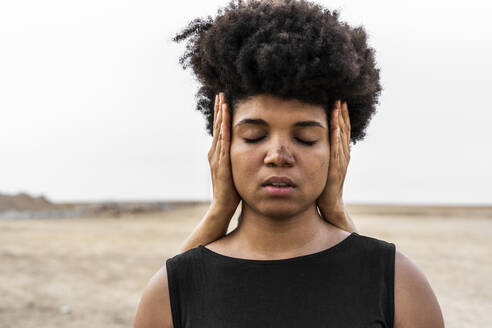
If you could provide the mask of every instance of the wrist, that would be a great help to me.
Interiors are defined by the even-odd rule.
[[[213,221],[219,221],[223,222],[224,221],[229,222],[232,218],[235,212],[235,208],[234,210],[230,209],[226,209],[213,203],[212,202],[205,216],[206,220]]]
[[[341,219],[345,218],[346,214],[346,209],[344,204],[342,200],[338,201],[337,201],[330,206],[323,206],[319,204],[318,205],[318,206],[323,217],[330,217],[334,218]]]

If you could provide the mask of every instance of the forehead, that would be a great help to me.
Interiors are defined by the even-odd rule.
[[[283,124],[290,125],[295,122],[301,120],[313,120],[318,121],[323,124],[326,120],[326,113],[323,107],[306,103],[295,99],[284,100],[280,98],[270,95],[257,95],[245,101],[238,103],[235,107],[233,119],[233,125],[246,118],[260,118],[266,121],[271,125],[277,124],[281,125]]]

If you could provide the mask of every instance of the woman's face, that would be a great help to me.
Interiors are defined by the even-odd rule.
[[[320,106],[312,105],[296,100],[285,101],[270,95],[263,94],[236,105],[232,125],[232,136],[230,152],[233,180],[236,188],[244,203],[255,211],[270,217],[283,218],[293,216],[313,206],[325,187],[330,159],[329,132],[325,110]],[[268,191],[270,187],[263,186],[265,180],[273,176],[289,177],[296,186],[288,193],[283,195],[273,194]],[[254,142],[249,142],[245,139],[260,139]]]

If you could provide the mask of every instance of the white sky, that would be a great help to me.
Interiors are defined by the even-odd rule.
[[[185,72],[177,62],[186,44],[170,42],[171,37],[195,17],[215,16],[218,8],[226,5],[228,1],[125,1],[119,0],[61,1],[0,1],[0,193],[26,191],[36,195],[43,194],[54,201],[117,200],[211,200],[211,186],[207,156],[212,139],[205,133],[205,119],[195,108],[195,96],[198,86],[190,72]],[[377,112],[370,124],[367,137],[352,148],[352,155],[345,183],[344,196],[346,202],[469,204],[492,204],[492,158],[490,128],[492,121],[490,98],[492,79],[492,23],[489,17],[492,7],[489,1],[351,1],[315,1],[331,9],[341,9],[340,19],[354,26],[362,24],[368,33],[370,46],[374,47],[384,89]]]

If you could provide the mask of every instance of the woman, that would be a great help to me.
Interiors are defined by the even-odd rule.
[[[209,156],[213,185],[213,202],[205,217],[184,244],[184,252],[171,258],[151,279],[143,294],[136,316],[135,327],[398,327],[445,327],[436,297],[422,272],[391,243],[358,234],[345,209],[342,199],[343,182],[350,155],[349,142],[363,139],[380,90],[379,71],[375,67],[372,49],[367,48],[365,31],[361,28],[353,29],[337,20],[337,15],[309,2],[284,0],[230,3],[224,14],[213,20],[195,20],[174,41],[193,36],[181,62],[186,69],[188,59],[203,86],[199,92],[198,108],[207,118],[207,128],[213,139]],[[226,236],[227,224],[241,201],[241,219],[236,229]],[[226,91],[218,96],[214,91],[222,88]]]

